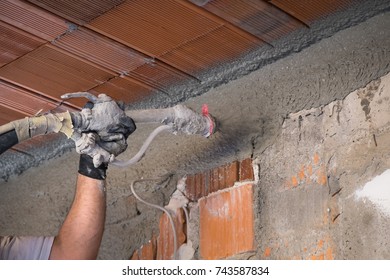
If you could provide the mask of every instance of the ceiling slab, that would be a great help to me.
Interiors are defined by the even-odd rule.
[[[21,119],[25,117],[26,115],[19,112],[19,111],[12,109],[14,108],[9,108],[0,104],[0,125],[3,125],[17,119]]]
[[[0,21],[0,39],[1,43],[0,48],[0,67],[28,53],[46,42],[29,33],[23,31],[9,24]]]
[[[106,1],[98,0],[80,0],[74,1],[52,0],[28,0],[29,2],[34,4],[42,8],[68,20],[77,24],[82,25],[88,22],[112,9],[118,5],[124,2],[126,0],[110,0]]]
[[[135,80],[128,77],[115,77],[109,81],[94,88],[89,92],[98,94],[103,93],[107,94],[116,100],[120,100],[127,103],[137,102],[148,96],[152,94],[153,90],[152,88],[145,85]]]
[[[3,0],[1,3],[0,16],[0,20],[8,23],[38,37],[49,41],[66,32],[69,26],[67,22],[58,17],[39,8],[22,1],[14,0]]]
[[[53,100],[50,100],[33,92],[28,91],[3,81],[0,81],[0,104],[4,107],[11,111],[19,112],[18,116],[22,115],[27,116],[35,115],[41,111],[50,111],[61,112],[67,110],[72,110],[73,108],[65,106],[60,106],[59,107],[60,103]],[[8,118],[4,118],[4,122]],[[26,102],[27,99],[30,102]]]
[[[243,0],[245,1],[225,0],[217,0],[215,1],[210,1],[202,7],[210,12],[219,16],[227,21],[232,23],[262,40],[270,44],[274,41],[282,37],[295,30],[304,26],[300,21],[271,4],[265,1]]]
[[[45,45],[10,63],[0,69],[0,75],[2,79],[36,92],[49,98],[60,100],[60,96],[65,93],[69,92],[86,91],[103,83],[113,77],[113,74],[88,63],[60,50],[57,48],[49,45]],[[72,101],[70,102],[81,107],[85,101],[79,100]]]
[[[314,21],[324,17],[336,11],[346,7],[357,1],[353,0],[270,0],[269,2],[282,10],[286,13],[298,19],[302,22],[309,26]]]

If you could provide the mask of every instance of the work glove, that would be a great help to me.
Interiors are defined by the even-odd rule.
[[[90,130],[81,132],[81,137],[75,141],[76,147],[76,151],[80,154],[79,169],[79,173],[88,177],[100,180],[104,180],[106,177],[106,173],[109,162],[113,161],[115,157],[124,152],[127,147],[127,139],[129,135],[135,131],[136,127],[134,121],[124,113],[110,118],[115,119],[115,123],[108,124],[105,128],[96,122],[104,116],[99,115],[96,119],[92,114],[88,128],[98,128],[98,131]],[[93,112],[95,104],[88,102],[83,110],[87,109]],[[118,106],[122,111],[124,109],[118,105]],[[110,104],[111,107],[114,104]]]

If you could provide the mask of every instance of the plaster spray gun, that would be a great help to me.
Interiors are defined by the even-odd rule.
[[[29,117],[11,122],[0,127],[0,154],[16,144],[36,136],[52,133],[62,133],[75,142],[76,151],[81,154],[86,154],[92,157],[94,166],[98,167],[102,162],[122,167],[136,163],[141,159],[152,140],[160,133],[164,131],[169,131],[175,134],[182,133],[189,135],[197,134],[207,138],[216,131],[216,123],[214,119],[209,113],[206,104],[202,109],[202,114],[197,113],[185,106],[179,105],[170,108],[162,109],[136,110],[126,110],[110,97],[105,94],[96,96],[88,92],[76,92],[62,95],[61,98],[65,99],[83,97],[89,100],[86,106],[79,112],[50,113],[35,117]],[[121,133],[123,128],[135,127],[137,123],[162,123],[148,137],[137,154],[128,161],[120,161],[114,157],[127,149],[126,136]],[[107,152],[105,145],[110,145],[111,153]]]

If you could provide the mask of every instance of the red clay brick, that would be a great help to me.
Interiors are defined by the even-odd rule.
[[[226,185],[226,181],[225,166],[220,166],[222,167],[218,167],[218,190],[221,190],[226,188],[227,187]]]
[[[196,200],[200,199],[203,195],[204,190],[203,179],[203,175],[204,174],[200,173],[196,175],[195,174],[195,179],[196,189],[195,196]]]
[[[207,171],[202,174],[203,182],[203,188],[202,197],[204,197],[208,195],[209,193],[210,175],[210,172],[208,171]]]
[[[192,176],[193,178],[193,190],[192,188],[193,200],[196,201],[197,201],[198,198],[197,195],[198,190],[199,186],[198,188],[197,178],[197,174],[196,174]]]
[[[215,192],[219,190],[219,175],[218,168],[214,168],[210,173],[210,193]]]
[[[144,245],[138,250],[139,260],[154,260],[156,259],[157,251],[157,241],[155,237],[153,237],[148,243]]]
[[[214,179],[213,180],[214,174],[214,169],[209,169],[207,173],[208,177],[208,194],[212,193],[213,191],[213,187],[214,189],[213,185]],[[206,177],[206,172],[205,175]]]
[[[189,175],[187,176],[185,193],[187,197],[188,198],[192,201],[196,201],[202,197],[207,196],[209,192],[209,172],[203,172],[205,173],[201,173],[193,175]]]
[[[196,201],[195,192],[195,175],[188,175],[186,181],[186,186],[185,190],[186,194],[186,197],[192,201]]]
[[[239,179],[240,181],[244,181],[248,180],[253,181],[254,179],[254,175],[252,163],[252,159],[248,158],[240,162],[240,168]]]
[[[199,173],[194,175],[188,175],[186,183],[186,196],[192,201],[196,201],[203,197],[204,197],[211,193],[216,192],[223,189],[231,187],[236,183],[234,182],[249,180],[253,181],[254,177],[251,159],[247,159],[240,162],[240,163],[236,161],[232,163],[212,169],[203,173]]]
[[[227,191],[214,194],[207,197],[199,201],[200,217],[200,254],[202,259],[221,259],[232,256],[238,253],[249,251],[254,249],[254,226],[253,203],[253,184],[247,184],[242,186],[233,188]]]
[[[237,161],[233,161],[235,162],[229,164],[225,166],[225,186],[228,188],[234,186],[235,182],[238,182],[239,180],[239,164]]]
[[[160,232],[157,241],[157,253],[156,260],[169,260],[173,258],[174,248],[174,238],[172,229],[170,221],[168,216],[164,213],[160,220],[160,224],[159,228]],[[181,244],[185,242],[186,238],[185,231],[185,215],[183,209],[177,209],[175,215],[172,215],[174,221],[177,238],[177,248],[179,248]]]

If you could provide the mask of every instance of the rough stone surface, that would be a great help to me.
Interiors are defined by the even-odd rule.
[[[283,124],[283,128],[276,141],[257,158],[260,169],[260,182],[257,190],[258,212],[257,222],[258,258],[287,259],[389,259],[389,239],[386,232],[390,224],[390,218],[372,202],[357,195],[366,183],[390,168],[389,150],[390,128],[390,74],[371,82],[366,87],[353,92],[344,99],[333,102],[326,106],[290,114]]]
[[[209,103],[210,112],[220,121],[220,131],[209,139],[187,136],[163,134],[154,141],[141,162],[125,169],[110,167],[108,173],[108,208],[107,223],[99,258],[106,259],[128,259],[134,251],[151,239],[158,229],[159,212],[136,203],[130,193],[130,181],[141,178],[149,178],[171,173],[178,175],[193,174],[237,160],[249,157],[259,158],[269,146],[275,145],[288,121],[289,114],[305,109],[320,107],[337,100],[342,100],[351,92],[383,76],[390,71],[390,12],[382,13],[369,19],[372,15],[388,9],[389,1],[371,1],[375,7],[364,16],[360,11],[355,22],[344,22],[342,17],[337,20],[338,29],[330,31],[330,22],[324,26],[324,34],[312,39],[302,39],[303,46],[297,47],[298,41],[294,44],[281,44],[279,49],[264,51],[264,55],[274,55],[273,59],[263,56],[263,51],[253,55],[254,63],[228,65],[233,68],[232,73],[239,69],[240,74],[234,74],[226,80],[217,72],[209,78],[215,82],[199,86],[201,96],[188,99],[191,94],[175,92],[177,99],[169,101],[173,103],[189,99],[184,104],[200,112],[203,103]],[[6,154],[1,156],[1,178],[9,180],[0,184],[0,234],[37,235],[51,235],[57,232],[71,204],[78,165],[78,155],[73,151],[54,158],[44,158],[41,165],[33,167],[18,176],[9,173],[9,167],[20,170],[15,159]],[[381,219],[373,209],[353,215],[353,203],[351,199],[343,213],[335,220],[349,219],[336,233],[349,235],[339,239],[321,236],[322,243],[310,244],[315,249],[320,246],[330,256],[331,239],[346,250],[335,252],[334,256],[355,257],[374,256],[375,252],[363,252],[358,245],[375,243],[375,234],[380,235],[379,230],[363,239],[357,235],[367,225]],[[361,140],[360,146],[354,145],[356,152],[352,158],[345,157],[345,169],[348,170],[352,163],[361,162],[361,170],[355,169],[356,175],[365,170],[379,171],[385,161],[384,150],[377,154],[373,152],[369,157],[376,165],[368,164],[366,150],[368,144]],[[167,187],[142,186],[139,191],[145,198],[161,205],[167,203],[175,187],[175,177]],[[130,149],[121,157],[126,159],[134,155],[154,126],[141,126],[129,139]],[[373,101],[362,93],[363,128],[369,125],[365,118],[374,114]],[[314,205],[329,196],[324,187],[307,194],[311,200],[310,209],[315,210]],[[348,185],[349,176],[339,174],[332,179],[337,190],[337,183]],[[275,222],[282,228],[288,228],[289,220],[275,221],[269,216],[269,226]],[[316,127],[310,141],[320,141],[323,131]],[[291,199],[285,199],[284,209],[294,205],[294,196],[301,197],[293,192]],[[354,25],[314,44],[310,44],[331,35],[336,31],[349,25]],[[384,147],[382,136],[377,134],[378,147]],[[319,162],[328,165],[329,156],[323,156]],[[361,184],[372,173],[362,173]],[[354,191],[346,188],[339,195],[346,195]],[[294,152],[293,146],[285,142],[285,148],[290,147],[288,152]],[[309,227],[316,224],[308,220],[303,226]],[[386,256],[386,250],[378,247],[377,251]],[[267,255],[271,256],[275,250],[267,249]],[[298,160],[289,155],[288,162]],[[266,201],[277,198],[264,196]],[[384,223],[379,229],[385,229],[388,224]],[[256,217],[263,217],[261,213],[255,213]],[[268,205],[265,200],[258,205]],[[301,213],[308,209],[301,207]],[[358,128],[357,133],[365,134]],[[347,211],[351,211],[350,216],[346,215]]]

